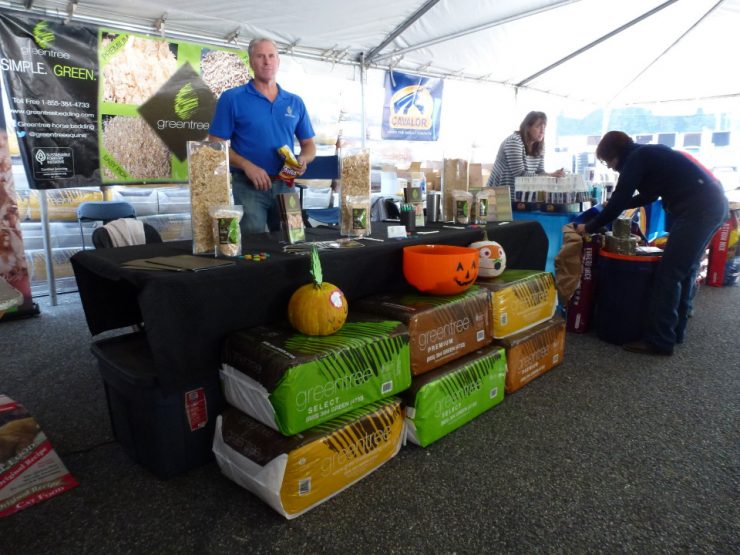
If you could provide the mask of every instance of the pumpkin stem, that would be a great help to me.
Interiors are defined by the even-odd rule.
[[[311,265],[310,272],[313,277],[313,282],[315,287],[320,288],[323,282],[322,269],[317,247],[313,245],[311,252]]]

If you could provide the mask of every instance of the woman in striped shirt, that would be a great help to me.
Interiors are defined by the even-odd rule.
[[[544,169],[544,139],[547,117],[544,112],[530,111],[522,122],[519,129],[503,141],[500,147],[490,176],[487,183],[487,187],[500,186],[508,186],[512,200],[514,200],[514,188],[515,178],[521,176],[547,175],[554,177],[561,177],[566,174],[562,168],[552,173],[546,173]]]

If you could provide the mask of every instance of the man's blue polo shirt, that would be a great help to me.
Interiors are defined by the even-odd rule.
[[[301,98],[278,87],[278,95],[272,103],[250,83],[224,91],[218,100],[209,131],[214,136],[231,141],[231,147],[239,154],[263,169],[271,176],[277,175],[282,167],[283,160],[276,151],[280,147],[287,144],[292,150],[294,143],[294,136],[301,140],[312,138],[315,134],[304,104]]]

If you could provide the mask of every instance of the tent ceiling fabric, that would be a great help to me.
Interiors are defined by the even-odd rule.
[[[155,22],[165,15],[165,35],[197,41],[221,41],[236,31],[242,47],[253,37],[265,35],[293,54],[354,63],[379,47],[405,22],[409,25],[370,60],[372,67],[392,67],[402,71],[490,81],[514,87],[527,80],[523,86],[556,95],[596,103],[617,105],[740,95],[740,73],[731,69],[734,55],[740,51],[740,0],[503,0],[499,1],[471,0],[323,0],[319,2],[284,0],[276,4],[251,0],[167,0],[161,1],[79,0],[73,16],[83,22],[120,26],[154,33]],[[68,0],[35,0],[30,11],[37,15],[67,15]],[[0,6],[18,8],[19,2],[0,2]],[[411,17],[422,9],[422,14],[415,22]],[[626,29],[608,36],[625,25]]]

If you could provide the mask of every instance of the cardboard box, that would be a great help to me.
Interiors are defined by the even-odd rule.
[[[395,397],[363,406],[299,435],[287,438],[233,408],[227,409],[218,419],[213,448],[219,466],[223,474],[257,496],[286,518],[292,519],[317,506],[371,473],[398,453],[405,437],[405,423],[399,399]]]
[[[496,342],[505,348],[507,364],[506,385],[506,393],[513,393],[534,379],[552,369],[563,361],[565,344],[565,323],[560,317],[555,317],[535,327]]]
[[[483,187],[482,164],[478,163],[470,163],[468,167],[468,186],[469,190],[475,189],[479,189]]]
[[[225,395],[228,402],[264,424],[286,435],[297,434],[359,407],[405,390],[410,384],[408,331],[401,322],[352,313],[340,331],[328,336],[306,336],[295,331],[288,324],[250,328],[231,334],[226,338],[223,351],[221,375]]]
[[[500,339],[518,333],[547,320],[553,316],[557,307],[557,293],[552,273],[535,270],[521,270],[507,269],[500,276],[493,278],[478,277],[476,284],[491,291],[492,295],[491,299],[493,338]]]
[[[459,159],[445,159],[443,163],[442,183],[443,197],[443,217],[445,221],[450,221],[454,219],[454,191],[459,190],[464,191],[468,191],[468,164],[467,160]]]
[[[496,187],[493,187],[495,208],[494,221],[511,221],[513,218],[512,209],[512,205],[509,188],[505,186],[500,186]]]
[[[411,373],[415,376],[436,368],[463,355],[474,351],[490,343],[491,339],[490,296],[488,290],[474,286],[461,294],[453,296],[436,296],[413,292],[404,294],[371,296],[353,302],[354,309],[404,322],[408,328],[411,365]]]
[[[489,346],[457,359],[421,376],[413,378],[411,388],[402,395],[406,408],[406,418],[409,441],[424,447],[443,437],[501,402],[504,398],[505,380],[507,369],[504,349],[498,346]]]

